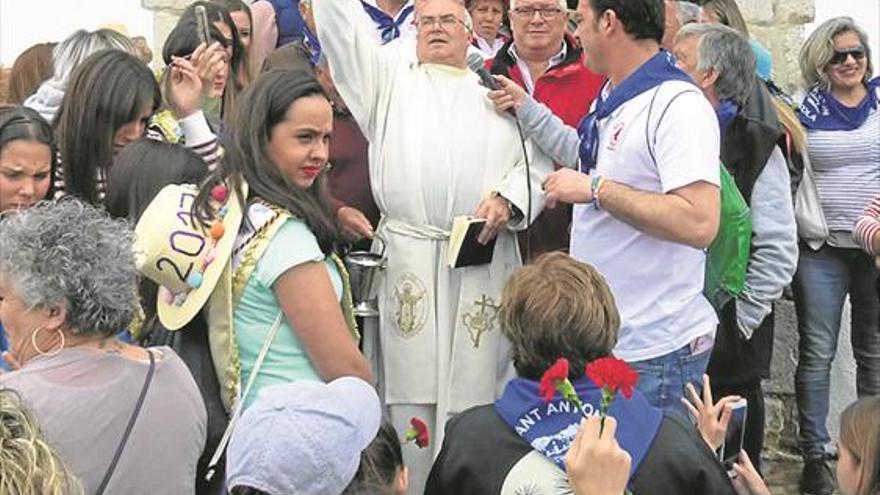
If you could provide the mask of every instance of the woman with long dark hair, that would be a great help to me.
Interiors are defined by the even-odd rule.
[[[56,135],[58,140],[62,166],[55,179],[56,197],[66,194],[76,195],[93,204],[102,203],[106,192],[106,177],[116,155],[127,145],[145,137],[148,122],[161,103],[161,96],[158,85],[150,69],[133,55],[117,50],[104,50],[89,57],[74,73],[55,122]],[[188,147],[200,154],[209,168],[216,162],[217,138],[208,130],[203,117],[196,115],[202,85],[195,68],[187,60],[180,60],[175,65],[168,98],[187,115],[193,115],[193,124],[181,127]],[[150,135],[158,139],[163,139],[163,135]]]
[[[148,67],[133,56],[120,50],[103,50],[92,55],[74,72],[55,121],[55,125],[61,157],[63,181],[56,181],[56,187],[66,194],[78,196],[92,204],[97,204],[103,201],[107,173],[115,156],[124,146],[143,137],[148,119],[160,104],[160,95],[157,83]]]
[[[256,358],[274,322],[280,326],[248,395],[242,398],[246,407],[265,385],[305,379],[328,381],[347,375],[373,380],[368,363],[358,349],[347,276],[335,250],[343,241],[327,205],[326,176],[329,142],[333,119],[331,106],[320,85],[305,71],[273,71],[260,77],[246,90],[234,112],[233,125],[220,166],[203,187],[193,207],[197,218],[210,217],[210,200],[216,186],[222,184],[235,191],[246,214],[234,246],[232,265],[233,289],[236,293],[231,351],[227,357],[214,355],[214,359],[228,360],[222,367],[236,371],[220,379],[225,391],[236,394],[228,398],[230,404],[254,369]]]
[[[204,112],[215,133],[222,134],[222,122],[226,121],[231,114],[236,99],[249,80],[246,70],[246,53],[235,24],[230,14],[224,7],[205,1],[196,1],[188,6],[167,38],[162,51],[163,59],[169,68],[178,59],[187,59],[197,66],[203,85],[201,108]],[[203,6],[208,22],[208,38],[207,43],[202,39],[195,9]],[[163,89],[167,92],[167,82],[163,82]],[[166,71],[163,80],[167,79],[168,71]]]
[[[243,86],[247,86],[251,80],[255,69],[251,64],[250,49],[253,32],[253,18],[249,5],[242,0],[211,0],[211,3],[219,6],[227,10],[234,24],[243,49],[239,67],[234,70],[237,74],[237,79]]]

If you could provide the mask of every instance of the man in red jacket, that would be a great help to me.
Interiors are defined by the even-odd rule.
[[[588,112],[593,101],[597,95],[603,78],[590,71],[584,64],[582,50],[571,36],[566,35],[567,13],[566,0],[511,0],[509,14],[513,39],[498,50],[496,58],[486,64],[491,73],[507,76],[522,87],[537,100],[548,107],[569,126],[575,127]],[[533,259],[543,253],[557,250],[568,251],[571,216],[571,205],[558,204],[554,209],[546,209],[528,231],[519,234],[520,247],[525,262]]]

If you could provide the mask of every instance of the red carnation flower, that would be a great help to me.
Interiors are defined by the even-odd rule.
[[[634,387],[637,383],[639,377],[637,372],[632,369],[625,361],[610,357],[606,357],[595,360],[586,366],[586,374],[589,379],[600,388],[607,388],[612,394],[619,390],[629,400],[632,396]]]
[[[599,409],[601,419],[600,434],[604,429],[604,421],[607,416],[608,411],[616,396],[618,389],[629,400],[632,396],[633,390],[639,378],[638,373],[631,368],[626,362],[612,357],[606,357],[595,360],[587,365],[585,371],[588,378],[602,390],[602,396]]]
[[[429,444],[429,435],[428,428],[424,421],[417,417],[413,417],[410,421],[410,428],[405,433],[403,442],[405,443],[413,440],[419,448],[426,448]]]
[[[541,378],[539,389],[539,395],[547,402],[551,401],[556,394],[558,383],[568,379],[569,369],[569,364],[566,358],[559,358],[551,367],[546,370]]]
[[[564,358],[559,358],[551,367],[546,370],[541,379],[539,389],[539,394],[546,402],[550,402],[558,391],[564,399],[572,403],[583,413],[583,404],[568,376],[569,370],[569,362]]]

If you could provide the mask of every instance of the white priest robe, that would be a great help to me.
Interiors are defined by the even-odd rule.
[[[428,405],[436,407],[430,427],[434,452],[438,451],[445,423],[450,414],[494,401],[513,372],[508,345],[500,331],[498,317],[501,289],[508,276],[521,265],[513,228],[525,228],[525,220],[499,232],[492,264],[451,270],[446,263],[448,231],[455,216],[473,214],[482,201],[496,190],[525,214],[528,209],[529,194],[523,150],[512,117],[496,113],[474,72],[447,66],[414,63],[389,55],[389,51],[379,49],[372,33],[363,29],[363,11],[358,0],[314,0],[313,5],[322,46],[338,90],[370,143],[369,162],[373,196],[383,216],[376,234],[385,240],[388,265],[379,289],[379,378],[384,402],[392,411],[395,405]],[[531,215],[534,220],[543,208],[542,181],[552,170],[551,160],[527,142],[531,174]]]

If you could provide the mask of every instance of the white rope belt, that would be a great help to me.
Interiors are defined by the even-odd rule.
[[[418,225],[396,220],[386,220],[383,228],[395,234],[406,236],[412,238],[426,240],[436,240],[441,241],[448,240],[450,236],[450,231],[429,225]]]

